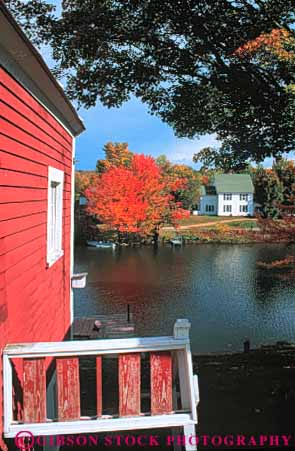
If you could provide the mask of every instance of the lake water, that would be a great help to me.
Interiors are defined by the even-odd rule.
[[[287,247],[283,245],[228,245],[205,244],[186,246],[182,248],[160,247],[156,252],[152,247],[132,248],[124,248],[117,251],[77,247],[75,255],[75,272],[89,272],[86,289],[75,290],[75,316],[94,316],[100,314],[125,313],[129,304],[135,320],[137,335],[171,335],[174,322],[177,318],[188,318],[191,322],[191,340],[193,352],[216,352],[241,350],[246,339],[250,339],[252,346],[273,343],[279,340],[295,341],[295,279],[273,270],[263,270],[257,267],[257,261],[270,261],[283,258],[287,255],[295,255],[295,247]]]

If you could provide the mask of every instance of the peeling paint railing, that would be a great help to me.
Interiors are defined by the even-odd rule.
[[[185,320],[177,320],[174,327],[174,336],[100,340],[75,341],[48,343],[15,344],[6,346],[3,357],[4,395],[4,435],[8,438],[14,437],[25,428],[35,435],[47,435],[70,434],[160,428],[173,428],[184,427],[184,434],[194,434],[194,425],[197,421],[196,407],[198,400],[198,389],[197,376],[193,376],[192,363],[189,338],[189,322]],[[81,417],[80,400],[79,356],[93,356],[96,361],[96,417]],[[107,355],[118,359],[118,395],[119,401],[118,416],[103,415],[102,376],[102,357]],[[57,418],[48,418],[46,404],[46,362],[49,357],[54,361],[56,369],[56,378]],[[22,391],[23,410],[22,421],[18,421],[14,418],[13,399],[13,363],[16,358],[21,365],[23,374]],[[150,390],[150,412],[141,412],[141,359],[149,354]],[[177,395],[176,385],[180,387]],[[107,359],[104,364],[108,364]]]

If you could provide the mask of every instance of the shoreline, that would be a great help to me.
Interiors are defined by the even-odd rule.
[[[189,245],[190,246],[195,245],[212,244],[235,245],[275,244],[281,244],[290,245],[294,244],[293,241],[273,239],[270,237],[267,239],[264,238],[250,239],[218,238],[202,239],[191,239],[183,238],[183,242],[182,245],[174,245],[170,242],[170,238],[164,238],[159,239],[157,244],[150,240],[136,241],[128,240],[130,241],[125,240],[121,243],[115,240],[110,240],[109,238],[101,236],[97,238],[97,241],[112,241],[118,248],[133,247],[176,247],[178,248]],[[86,240],[78,240],[75,246],[79,247],[85,245],[87,248]]]
[[[213,433],[228,434],[239,434],[248,435],[293,433],[294,427],[292,415],[295,398],[295,343],[278,342],[277,344],[265,346],[245,352],[226,353],[216,354],[193,354],[193,368],[199,378],[200,398],[201,402],[199,408],[200,422],[198,428],[200,433],[209,435]]]

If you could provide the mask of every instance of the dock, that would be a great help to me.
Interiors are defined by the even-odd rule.
[[[75,319],[73,325],[73,336],[74,340],[90,340],[112,338],[127,338],[135,336],[135,325],[131,313],[127,314],[98,315],[91,317],[83,317]],[[96,327],[94,322],[99,322],[101,326]]]

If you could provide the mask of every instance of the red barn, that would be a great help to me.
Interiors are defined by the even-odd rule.
[[[62,341],[67,337],[72,321],[71,279],[73,264],[73,211],[74,149],[75,137],[84,130],[83,123],[39,54],[29,41],[1,2],[0,9],[0,27],[1,31],[0,54],[1,123],[0,134],[0,355],[0,437],[2,437],[2,352],[5,345],[11,343]]]

